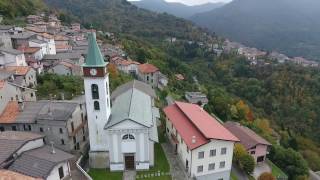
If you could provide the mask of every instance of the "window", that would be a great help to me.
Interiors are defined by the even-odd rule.
[[[220,162],[219,168],[224,168],[225,166],[225,161],[221,161],[223,162]]]
[[[214,170],[215,168],[215,163],[210,163],[208,167],[208,170]]]
[[[92,97],[94,99],[99,99],[99,91],[98,93],[99,89],[98,91],[98,85],[97,84],[93,84],[91,85]]]
[[[31,125],[28,125],[28,130],[31,131]]]
[[[34,96],[32,92],[30,95],[32,98]]]
[[[61,139],[61,145],[65,145],[64,139]]]
[[[74,144],[76,144],[76,137],[74,135],[73,140]]]
[[[255,154],[255,151],[251,151],[251,154]]]
[[[61,127],[59,130],[60,134],[63,134],[63,129]]]
[[[17,130],[16,126],[12,126],[12,131],[16,131]]]
[[[149,76],[147,76],[147,81],[149,81]]]
[[[198,173],[203,172],[203,166],[202,165],[197,167],[197,171]]]
[[[86,137],[84,135],[83,137],[83,141],[85,142],[86,141]]]
[[[78,105],[80,106],[80,110],[82,110],[82,104]]]
[[[71,122],[71,127],[73,133],[74,130],[74,122]]]
[[[133,140],[136,138],[131,134],[127,134],[122,137],[123,140],[129,140],[127,139]]]
[[[0,128],[0,132],[3,132],[4,131],[4,127],[1,126]]]
[[[94,101],[94,110],[100,110],[100,106],[98,101]]]
[[[40,132],[43,132],[43,128],[41,126],[40,128]]]
[[[227,151],[227,148],[222,148],[221,151],[221,155],[225,155]]]
[[[198,159],[203,159],[204,157],[204,152],[202,151],[203,152],[198,152]]]
[[[210,157],[215,156],[216,156],[216,150],[214,149],[215,150],[210,150]]]

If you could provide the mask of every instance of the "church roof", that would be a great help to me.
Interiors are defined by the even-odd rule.
[[[151,134],[149,135],[150,139],[157,142],[158,138],[156,124],[157,115],[154,110],[152,103],[152,97],[145,93],[134,88],[131,88],[117,97],[116,98],[112,108],[112,113],[110,118],[108,122],[105,126],[105,129],[107,129],[126,120],[130,120],[151,129]]]
[[[133,81],[128,82],[118,87],[113,91],[111,95],[111,99],[112,101],[120,95],[128,91],[128,90],[133,88],[138,90],[154,98],[157,98],[155,91],[151,86],[143,82],[137,80],[133,80]]]
[[[85,64],[82,66],[89,67],[104,67],[108,64],[104,61],[104,59],[102,55],[99,47],[97,43],[95,34],[92,32],[88,34],[88,39],[89,43],[88,52],[85,60]]]

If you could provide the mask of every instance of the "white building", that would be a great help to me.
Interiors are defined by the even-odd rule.
[[[0,67],[13,66],[27,66],[27,65],[24,54],[21,51],[14,49],[0,48]]]
[[[90,167],[95,168],[110,168],[111,170],[138,169],[149,169],[149,167],[154,165],[154,159],[153,148],[154,142],[158,142],[156,123],[154,115],[156,111],[154,107],[153,98],[146,91],[137,89],[133,87],[125,86],[130,88],[121,88],[115,97],[112,110],[111,109],[109,86],[109,76],[106,69],[107,64],[104,60],[96,41],[94,33],[89,33],[89,46],[88,53],[86,57],[86,62],[83,66],[84,82],[88,120],[90,145],[89,160]],[[144,84],[144,89],[151,89],[148,85]]]
[[[166,115],[166,132],[177,153],[177,156],[185,167],[190,177],[200,180],[229,180],[232,165],[233,149],[235,142],[239,141],[236,137],[225,128],[215,119],[206,112],[198,105],[180,102],[175,102],[175,104],[165,107],[164,112]]]

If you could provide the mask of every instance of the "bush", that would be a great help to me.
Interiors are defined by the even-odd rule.
[[[272,175],[273,174],[269,172],[265,172],[261,174],[258,178],[258,180],[276,180],[276,178]]]

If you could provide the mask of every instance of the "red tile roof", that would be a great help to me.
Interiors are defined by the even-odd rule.
[[[145,63],[147,64],[142,64],[138,66],[140,67],[138,67],[140,72],[144,74],[150,73],[154,73],[160,70],[155,66],[151,64]]]
[[[175,74],[176,79],[179,81],[181,81],[185,79],[183,75],[181,74]]]
[[[224,125],[228,130],[232,132],[235,136],[239,138],[240,142],[247,150],[259,144],[266,145],[271,145],[270,143],[261,137],[253,131],[250,129],[244,126],[242,126],[238,123],[234,122],[226,122]]]
[[[19,113],[19,106],[17,102],[15,101],[10,101],[5,108],[0,116],[0,123],[6,124],[15,123],[16,121],[16,119]]]
[[[135,61],[129,60],[122,60],[124,61],[120,61],[118,64],[126,66],[129,65],[133,64],[140,65],[140,63]]]
[[[0,80],[0,90],[5,87],[6,83],[6,81],[4,80]]]
[[[3,169],[1,169],[0,172],[0,180],[42,180],[42,178],[36,178],[29,176],[21,174],[17,172],[12,171]]]
[[[25,75],[29,72],[31,68],[27,66],[9,66],[5,68],[7,69],[6,70],[11,72],[15,74],[16,75]]]
[[[164,107],[164,112],[169,120],[173,123],[174,127],[175,127],[182,138],[190,149],[194,149],[209,142],[211,139],[231,141],[240,141],[236,137],[219,123],[216,119],[211,116],[199,106],[194,104],[179,102],[174,102],[176,103],[165,108]],[[194,135],[196,138],[196,142],[192,144],[192,138]]]
[[[36,47],[21,47],[17,49],[25,53],[29,54],[33,54],[40,50],[40,48]]]

